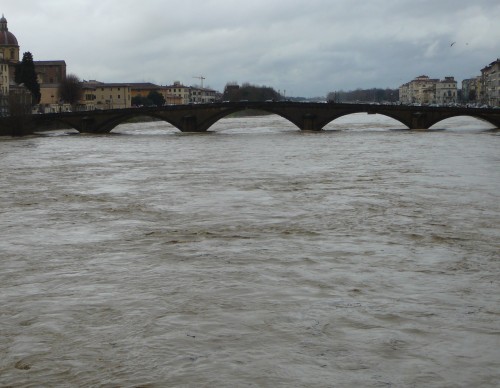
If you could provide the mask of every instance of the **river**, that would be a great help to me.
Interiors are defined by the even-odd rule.
[[[335,121],[320,133],[302,132],[277,115],[221,119],[207,134],[184,134],[162,122],[122,124],[109,135],[81,135],[68,131],[55,131],[23,138],[0,138],[0,331],[0,387],[496,387],[500,378],[500,133],[484,123],[463,117],[447,120],[432,131],[408,131],[395,121],[377,115],[355,114]]]

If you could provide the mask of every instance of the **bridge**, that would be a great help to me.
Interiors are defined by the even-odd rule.
[[[500,109],[494,108],[433,107],[425,106],[389,105],[337,103],[316,103],[283,101],[279,102],[265,102],[241,101],[204,104],[174,105],[159,107],[149,107],[42,114],[31,115],[20,117],[8,117],[0,118],[0,134],[10,134],[15,132],[15,128],[21,129],[23,133],[31,133],[51,127],[56,123],[60,123],[66,127],[71,127],[82,133],[109,133],[118,125],[136,117],[147,116],[165,121],[184,132],[205,132],[217,121],[233,113],[248,110],[257,110],[279,115],[288,120],[302,130],[311,131],[320,131],[330,122],[340,117],[355,113],[379,114],[390,117],[400,122],[410,129],[428,129],[433,125],[445,119],[458,116],[470,116],[493,124],[496,128],[500,128]]]

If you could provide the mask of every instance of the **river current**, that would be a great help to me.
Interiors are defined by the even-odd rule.
[[[408,131],[395,121],[375,115],[356,114],[334,121],[321,133],[302,132],[277,115],[222,119],[206,134],[184,134],[162,122],[120,124],[110,135],[82,135],[67,131],[56,131],[23,138],[0,138],[0,387],[497,387],[500,380],[500,133],[482,122],[462,117],[444,121],[434,131]]]

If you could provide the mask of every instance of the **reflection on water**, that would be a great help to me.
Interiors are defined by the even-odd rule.
[[[278,116],[223,119],[206,134],[184,134],[162,122],[120,125],[109,135],[70,135],[68,130],[28,138],[0,140],[1,182],[0,336],[0,381],[3,386],[226,386],[375,386],[495,386],[500,379],[499,294],[500,157],[498,132],[486,131],[490,125],[462,118],[450,119],[437,126],[446,131],[420,132],[405,131],[399,123],[376,115],[353,115],[331,122],[323,133],[305,133]]]

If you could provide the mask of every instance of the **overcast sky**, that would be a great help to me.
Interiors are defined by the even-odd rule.
[[[186,85],[201,84],[195,76],[205,76],[204,85],[222,91],[227,82],[249,83],[274,87],[287,95],[310,97],[325,96],[329,91],[379,87],[396,87],[422,74],[435,78],[454,76],[458,81],[480,75],[480,70],[500,56],[500,0],[141,0],[1,0],[0,11],[7,18],[9,31],[17,37],[22,53],[30,50],[35,60],[66,60],[67,72],[77,75],[81,79],[94,79],[104,82],[151,82],[166,86],[178,80]]]

